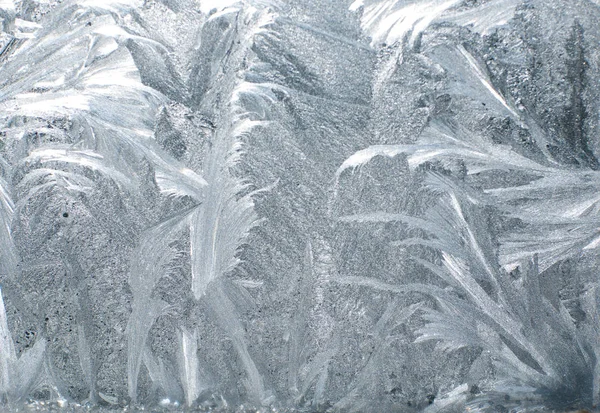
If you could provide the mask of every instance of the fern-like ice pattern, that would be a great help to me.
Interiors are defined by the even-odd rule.
[[[600,284],[598,280],[600,132],[599,3],[595,0],[242,0],[0,0],[0,409],[78,410],[393,412],[563,412],[600,410]]]

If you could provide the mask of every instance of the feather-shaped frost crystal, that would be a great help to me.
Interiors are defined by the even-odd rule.
[[[599,309],[600,189],[600,6],[598,0],[226,0],[0,0],[0,411],[42,410],[159,411],[488,412],[597,411],[600,407],[600,316]]]

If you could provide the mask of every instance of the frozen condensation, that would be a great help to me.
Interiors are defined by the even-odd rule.
[[[165,411],[357,412],[591,412],[600,410],[600,7],[596,0],[0,0],[0,411]]]

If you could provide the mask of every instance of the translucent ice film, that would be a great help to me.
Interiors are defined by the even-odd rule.
[[[505,413],[600,411],[600,0],[0,0],[0,411],[194,412]]]

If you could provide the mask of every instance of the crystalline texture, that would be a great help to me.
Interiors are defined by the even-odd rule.
[[[0,410],[55,409],[234,411],[425,412],[564,411],[600,408],[599,218],[600,36],[598,1],[586,0],[258,0],[230,1],[186,0],[66,1],[0,0]]]

